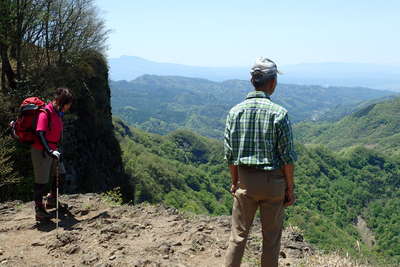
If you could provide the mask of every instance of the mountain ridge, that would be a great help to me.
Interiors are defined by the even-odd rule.
[[[357,63],[325,62],[320,63],[305,63],[277,66],[285,74],[279,76],[279,81],[303,85],[342,86],[360,86],[378,89],[387,89],[395,91],[400,91],[400,66],[387,64]],[[250,80],[250,76],[249,71],[251,66],[235,67],[216,67],[196,66],[173,63],[157,62],[134,56],[123,56],[119,58],[109,58],[111,80],[132,80],[144,74],[167,75],[174,75],[191,77],[196,78],[203,78],[215,81],[222,81],[232,79]]]
[[[245,99],[246,94],[254,89],[249,81],[241,80],[229,80],[222,82],[216,82],[204,79],[174,76],[143,75],[132,81],[110,81],[112,100],[112,105],[114,114],[121,117],[129,123],[148,131],[163,134],[179,128],[185,128],[193,130],[203,135],[221,139],[227,112],[234,106]],[[320,118],[325,113],[339,104],[345,104],[350,105],[374,98],[378,98],[394,94],[393,92],[364,88],[305,86],[280,83],[270,99],[286,108],[293,122]]]

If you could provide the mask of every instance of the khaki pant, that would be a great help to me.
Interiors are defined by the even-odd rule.
[[[41,150],[31,147],[31,156],[32,160],[35,179],[35,183],[40,184],[47,184],[49,181],[50,174],[55,177],[56,165],[56,161],[54,160],[48,155]]]
[[[33,181],[38,184],[46,184],[50,181],[50,176],[55,178],[57,170],[57,165],[58,165],[60,174],[66,174],[65,168],[63,163],[55,160],[41,150],[31,147],[31,156],[33,167],[35,180]]]
[[[226,258],[226,267],[233,267],[240,266],[248,236],[257,209],[260,208],[260,214],[262,226],[263,244],[263,248],[261,262],[261,267],[273,267],[278,266],[278,262],[280,247],[280,242],[283,225],[284,208],[283,205],[285,194],[286,184],[284,176],[281,170],[266,171],[242,166],[239,166],[239,189],[235,192],[232,215],[232,225],[230,238]]]

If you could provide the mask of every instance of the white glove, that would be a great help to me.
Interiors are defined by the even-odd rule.
[[[55,150],[56,151],[52,151],[50,155],[52,155],[50,156],[57,160],[59,160],[61,155],[61,153],[59,151]]]

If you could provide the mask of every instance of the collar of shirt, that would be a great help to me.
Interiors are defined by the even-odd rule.
[[[51,111],[54,111],[54,107],[52,102],[50,102],[48,103],[46,108]]]
[[[246,99],[257,98],[265,98],[270,99],[270,95],[268,93],[261,91],[253,91],[249,93],[248,94],[246,98]]]
[[[45,107],[51,112],[55,112],[58,116],[62,118],[64,114],[63,112],[58,111],[58,109],[56,109],[52,102],[49,102],[47,106]]]

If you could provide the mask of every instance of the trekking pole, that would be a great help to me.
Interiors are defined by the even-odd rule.
[[[56,173],[56,231],[58,235],[59,214],[59,198],[58,200],[59,194],[59,164],[60,164],[59,160],[57,160]]]

